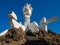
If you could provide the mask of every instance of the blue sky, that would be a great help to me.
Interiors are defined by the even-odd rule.
[[[13,10],[16,14],[18,18],[18,20],[16,21],[24,23],[24,19],[22,9],[24,5],[24,4],[29,3],[30,3],[33,9],[32,15],[31,18],[31,22],[36,21],[39,25],[41,18],[45,16],[47,19],[51,18],[55,16],[58,16],[59,20],[56,21],[52,23],[48,24],[48,29],[49,27],[52,31],[57,33],[60,34],[60,0],[0,0],[0,32],[4,30],[9,28],[10,27],[9,22],[9,18],[8,17],[9,11],[12,11]]]

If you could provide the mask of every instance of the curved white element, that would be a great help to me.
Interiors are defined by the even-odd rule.
[[[4,30],[4,31],[0,33],[0,37],[1,36],[5,35],[8,31],[8,29]]]
[[[10,11],[9,17],[11,18],[15,18],[13,19],[17,20],[17,17],[15,13],[14,12],[13,10],[11,13]]]
[[[39,31],[38,26],[39,25],[35,22],[32,22],[32,24],[31,22],[29,26],[28,24],[28,29],[32,31],[33,32],[38,32]]]

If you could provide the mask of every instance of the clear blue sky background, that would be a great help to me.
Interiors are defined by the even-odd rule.
[[[48,29],[49,27],[52,31],[57,33],[60,34],[60,4],[60,0],[0,0],[0,32],[4,30],[9,28],[10,27],[9,24],[9,20],[8,15],[9,11],[12,11],[13,10],[16,14],[18,18],[18,20],[16,21],[21,22],[23,23],[24,21],[22,9],[24,5],[24,4],[29,3],[30,3],[33,8],[33,10],[31,18],[31,22],[36,21],[39,25],[41,18],[45,16],[47,19],[51,18],[55,16],[58,16],[59,20],[58,20],[55,22],[48,24]]]

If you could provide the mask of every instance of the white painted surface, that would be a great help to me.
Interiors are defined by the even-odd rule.
[[[20,27],[20,25],[17,21],[16,22],[13,18],[10,24],[12,28],[13,27],[18,28]]]
[[[46,24],[46,17],[43,17],[40,22],[40,24]]]
[[[14,12],[13,10],[9,15],[10,18],[15,18],[13,19],[17,20],[17,17],[15,13]]]
[[[30,18],[29,17],[25,17],[24,21],[24,25],[27,29],[28,24],[30,24]]]
[[[43,17],[41,21],[40,22],[40,27],[38,27],[42,30],[45,30],[47,33],[48,30],[47,29],[46,18],[47,17]]]
[[[32,32],[36,32],[39,31],[38,26],[39,25],[35,22],[34,22],[30,23],[30,25],[28,26],[28,30],[29,28]]]
[[[45,18],[44,16],[40,22],[40,27],[39,28],[46,31],[47,32],[48,31],[47,27],[47,23],[48,24],[57,20],[58,20],[58,17],[54,16],[56,17],[54,17],[50,19],[46,20],[46,16]]]
[[[4,31],[0,33],[0,37],[1,36],[5,35],[8,31],[8,29],[4,30]]]
[[[29,23],[30,25],[30,17],[32,13],[32,8],[30,4],[26,3],[24,7],[23,8],[24,20],[24,25],[26,29]]]

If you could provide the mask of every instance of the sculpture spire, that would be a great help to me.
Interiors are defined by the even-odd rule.
[[[26,3],[24,7],[23,8],[24,20],[25,18],[24,23],[24,24],[26,28],[29,23],[30,25],[30,17],[32,13],[32,8],[30,4]]]

